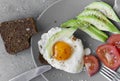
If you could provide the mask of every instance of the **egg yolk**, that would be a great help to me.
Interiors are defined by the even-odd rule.
[[[53,57],[57,60],[61,60],[59,61],[63,60],[67,60],[69,57],[70,59],[70,57],[72,54],[73,50],[71,46],[67,43],[62,41],[59,41],[55,43],[53,47]]]

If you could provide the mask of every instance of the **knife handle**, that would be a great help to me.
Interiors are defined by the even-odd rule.
[[[28,81],[38,76],[47,71],[51,69],[51,66],[49,65],[43,65],[45,66],[41,66],[26,72],[19,75],[8,81]]]

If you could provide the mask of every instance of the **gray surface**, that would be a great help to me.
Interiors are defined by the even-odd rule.
[[[8,20],[12,20],[20,18],[28,17],[32,17],[31,16],[35,18],[36,19],[41,12],[49,5],[56,1],[57,0],[0,0],[0,22],[6,21]],[[35,67],[33,61],[32,57],[30,53],[30,49],[24,51],[19,53],[20,54],[14,55],[9,55],[6,51],[4,47],[3,41],[2,40],[0,36],[0,81],[7,81],[15,76],[31,69]],[[39,78],[34,79],[36,80],[30,80],[33,81],[45,81],[40,75]],[[72,79],[70,78],[76,78],[71,76],[73,75],[66,77],[70,79],[69,81]],[[58,75],[59,79],[58,77],[59,80],[61,78],[59,76],[63,76],[65,75],[61,74],[59,75]],[[113,0],[107,0],[110,1],[110,4],[114,3],[113,2]],[[56,72],[52,77],[51,75],[51,79],[53,78],[55,74],[57,74]],[[100,76],[99,78],[101,78]],[[39,79],[40,78],[42,79]]]
[[[40,38],[40,35],[44,32],[48,31],[51,27],[58,26],[63,22],[64,22],[69,19],[72,18],[73,18],[82,11],[85,6],[94,1],[96,0],[63,0],[59,2],[54,5],[47,10],[39,17],[37,22],[38,24],[38,29],[40,32],[39,34],[35,35],[32,39],[32,50],[33,56],[35,60],[36,66],[38,66],[43,65],[39,62],[38,58],[39,54],[38,47],[37,43]],[[63,71],[57,70],[53,68],[53,69],[48,72],[44,73],[44,74],[48,79],[50,81],[109,81],[101,75],[99,73],[92,77],[93,78],[88,77],[87,73],[85,72],[84,72],[77,74],[70,74]],[[77,37],[82,39],[83,43],[86,46],[84,47],[88,47],[92,49],[92,53],[96,54],[95,53],[95,50],[98,45],[102,43],[97,41],[91,38],[86,34],[84,32],[80,31],[78,32],[75,33],[75,34]],[[103,0],[106,1],[110,4],[113,5],[113,0]],[[57,21],[57,23],[53,22],[56,21]],[[34,80],[37,81],[39,80]]]
[[[20,18],[29,17],[34,17],[36,19],[41,12],[49,5],[53,3],[53,2],[57,0],[0,0],[0,22],[11,20],[12,20]],[[6,51],[2,40],[0,36],[0,81],[7,81],[15,76],[31,69],[35,67],[33,61],[30,51],[30,49],[24,50],[26,51],[21,52],[16,55],[9,55]],[[40,80],[43,81],[43,79]]]

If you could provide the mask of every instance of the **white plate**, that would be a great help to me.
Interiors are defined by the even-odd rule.
[[[48,31],[51,27],[55,27],[60,25],[62,23],[68,20],[69,19],[73,18],[81,12],[83,11],[84,7],[94,1],[97,1],[95,0],[60,0],[62,1],[58,1],[45,10],[39,17],[37,23],[38,30],[40,33],[32,37],[31,43],[32,47],[31,51],[32,51],[33,58],[35,62],[36,67],[42,65],[39,60],[38,58],[39,56],[39,52],[37,43],[40,38],[41,34]],[[107,79],[102,76],[102,75],[98,73],[92,77],[88,77],[87,73],[86,72],[82,72],[77,74],[72,74],[62,71],[58,70],[54,68],[53,69],[43,74],[46,76],[49,81],[108,81]],[[85,33],[81,31],[78,32],[77,31],[75,35],[79,38],[81,38],[85,47],[88,47],[92,49],[92,53],[95,54],[95,50],[98,45],[102,43],[91,38]],[[109,1],[111,0],[107,0]]]

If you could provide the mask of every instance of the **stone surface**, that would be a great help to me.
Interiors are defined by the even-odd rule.
[[[36,19],[39,15],[45,8],[57,0],[0,0],[0,22],[11,20],[18,19],[18,18],[33,17]],[[3,42],[1,38],[1,35],[0,37],[0,81],[7,81],[12,78],[16,76],[17,75],[18,75],[35,67],[33,61],[30,51],[30,48],[21,52],[16,55],[10,55],[6,52]]]
[[[33,17],[36,19],[37,19],[37,18],[42,11],[51,4],[56,1],[58,0],[0,0],[0,22],[11,20],[18,19],[18,18]],[[28,49],[19,53],[16,55],[9,55],[6,51],[2,40],[0,36],[0,81],[7,81],[12,78],[16,76],[17,75],[18,75],[35,67],[33,61],[32,56],[30,52],[30,49]],[[41,80],[38,80],[36,77],[36,80],[30,80],[33,81],[46,81],[41,78]],[[110,1],[112,2],[109,4],[113,3],[113,0],[107,0]],[[105,1],[106,1],[106,0],[102,0]]]

